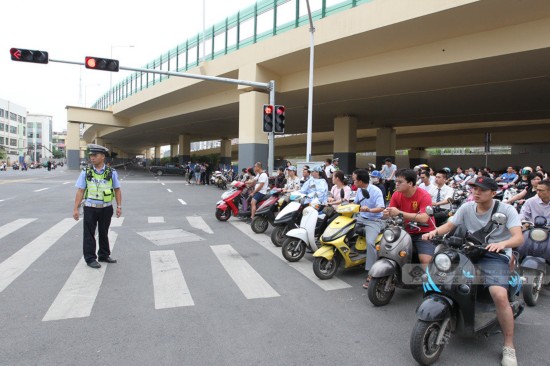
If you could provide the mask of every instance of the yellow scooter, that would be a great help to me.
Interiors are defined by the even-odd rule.
[[[322,245],[314,254],[313,270],[316,276],[323,280],[332,278],[343,261],[345,269],[364,265],[366,261],[366,242],[364,228],[359,227],[356,231],[357,220],[352,217],[360,211],[360,204],[344,204],[339,206],[335,209],[340,215],[330,223],[323,233],[320,240]],[[351,255],[351,247],[355,241],[356,252]],[[381,232],[376,239],[376,244],[382,239]]]

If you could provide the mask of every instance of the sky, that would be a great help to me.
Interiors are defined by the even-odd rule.
[[[93,1],[71,0],[18,0],[2,2],[2,34],[0,40],[0,86],[0,98],[25,107],[30,114],[52,115],[54,132],[66,129],[66,105],[89,106],[109,89],[111,73],[113,84],[129,75],[130,71],[114,73],[87,69],[83,66],[51,62],[47,65],[12,61],[8,52],[12,47],[48,51],[50,59],[84,62],[85,56],[105,57],[119,60],[121,66],[139,68],[203,30],[203,1],[206,28],[253,4],[256,0],[157,0],[145,3],[127,0],[97,0]]]

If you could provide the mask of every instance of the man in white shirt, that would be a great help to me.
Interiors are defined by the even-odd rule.
[[[423,189],[428,192],[430,191],[430,190],[434,185],[431,184],[430,174],[429,170],[422,170],[420,174],[420,182],[418,185],[419,188]]]
[[[264,198],[267,193],[268,188],[269,184],[269,178],[267,174],[263,171],[261,162],[257,162],[254,166],[254,170],[256,174],[254,178],[248,182],[248,185],[251,185],[255,183],[255,189],[249,194],[253,197],[251,201],[251,215],[250,220],[254,219],[256,210],[256,205]]]
[[[324,169],[326,177],[330,180],[332,177],[332,175],[335,170],[334,166],[332,164],[332,160],[330,159],[326,159],[325,163],[325,167]]]
[[[432,205],[435,211],[434,218],[436,222],[436,226],[442,225],[446,221],[448,217],[448,210],[450,209],[450,205],[447,199],[452,198],[453,194],[453,189],[445,184],[448,176],[446,170],[441,170],[436,173],[435,178],[435,184],[430,186],[429,192],[432,198]]]

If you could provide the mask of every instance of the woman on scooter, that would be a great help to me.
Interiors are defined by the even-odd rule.
[[[529,174],[529,180],[530,184],[517,194],[509,199],[506,203],[511,204],[516,201],[521,205],[528,199],[537,195],[537,187],[543,179],[543,175],[538,172]]]
[[[288,177],[285,185],[283,189],[283,193],[291,193],[291,192],[300,190],[301,185],[300,184],[300,179],[297,175],[297,170],[295,166],[290,166],[287,168],[288,176]]]
[[[351,188],[344,183],[345,178],[344,177],[344,173],[339,170],[333,173],[332,178],[333,187],[332,188],[327,202],[335,208],[344,202],[348,203],[351,192]],[[344,190],[344,199],[341,198],[341,190]]]
[[[315,193],[321,204],[326,206],[328,197],[328,186],[325,179],[321,178],[320,175],[322,168],[321,166],[315,166],[311,171],[311,177],[303,185],[300,191],[305,194],[308,195]],[[308,203],[313,199],[309,196],[304,203]]]

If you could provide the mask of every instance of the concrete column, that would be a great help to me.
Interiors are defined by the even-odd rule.
[[[267,133],[263,133],[261,122],[263,105],[268,103],[268,94],[252,91],[240,95],[239,100],[239,149],[238,153],[239,161],[239,171],[243,168],[249,167],[258,161],[262,163],[264,170],[267,168],[268,150],[268,140]]]
[[[67,164],[69,169],[74,170],[80,170],[80,123],[67,122],[67,127],[66,149],[67,159]]]
[[[356,147],[357,125],[357,118],[353,116],[339,116],[334,119],[334,137],[333,158],[339,158],[339,168],[346,174],[351,174],[356,167]]]
[[[160,147],[161,146],[155,146],[154,151],[154,165],[160,165],[161,156]]]
[[[417,165],[424,164],[428,164],[429,158],[429,153],[423,148],[412,148],[409,152],[409,163],[411,168],[412,168]]]
[[[178,157],[178,145],[177,143],[175,144],[171,144],[170,147],[170,155],[172,161],[173,159]]]
[[[179,137],[179,148],[178,157],[180,164],[187,164],[191,159],[191,152],[190,154],[191,149],[190,145],[191,143],[191,139],[190,135],[186,134],[180,134]]]
[[[221,140],[220,153],[220,165],[225,166],[223,167],[229,168],[231,165],[231,155],[232,157],[231,140],[229,139],[223,139]]]
[[[148,166],[153,165],[152,156],[152,150],[151,148],[147,148],[145,151],[146,166]]]
[[[385,159],[389,157],[395,164],[395,151],[396,141],[395,130],[390,127],[385,127],[377,129],[376,146],[376,165],[377,169],[381,169],[382,164],[383,164]]]

